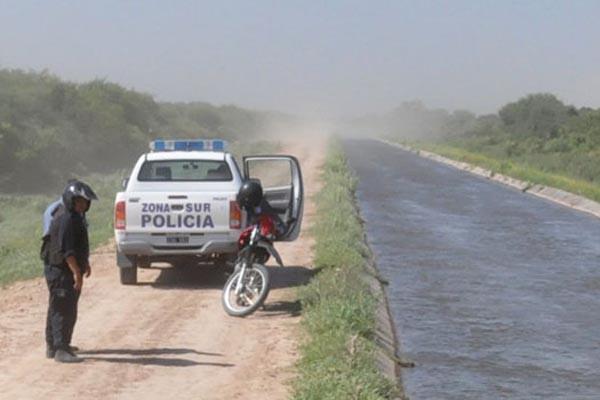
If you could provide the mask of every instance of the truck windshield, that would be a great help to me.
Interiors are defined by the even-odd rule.
[[[232,181],[233,177],[230,169],[227,163],[223,161],[207,160],[162,160],[160,161],[146,161],[142,166],[138,175],[138,181],[172,182],[225,181]]]

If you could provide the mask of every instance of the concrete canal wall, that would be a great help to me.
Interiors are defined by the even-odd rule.
[[[381,139],[377,140],[387,144],[418,155],[453,167],[503,184],[512,187],[525,193],[531,194],[570,208],[590,214],[600,218],[600,203],[594,201],[584,197],[559,189],[530,182],[520,180],[504,175],[467,163],[455,160],[427,151],[421,150],[405,145]]]

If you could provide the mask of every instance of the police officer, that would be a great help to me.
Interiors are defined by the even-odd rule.
[[[77,317],[77,306],[83,282],[83,277],[89,277],[91,273],[91,268],[89,264],[89,244],[85,214],[89,209],[92,201],[98,198],[89,185],[79,181],[71,181],[64,190],[60,204],[56,202],[49,207],[52,218],[42,251],[45,264],[45,275],[49,291],[49,304],[46,329],[47,357],[52,358],[58,362],[73,363],[83,361],[73,353],[75,348],[71,347],[71,340],[74,327]]]

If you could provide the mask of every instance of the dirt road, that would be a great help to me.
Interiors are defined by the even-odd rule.
[[[224,278],[222,274],[194,268],[154,268],[139,271],[140,284],[132,288],[119,285],[113,246],[107,245],[92,256],[93,275],[85,282],[80,304],[80,315],[73,341],[86,361],[76,365],[62,365],[46,359],[43,335],[47,302],[47,290],[43,279],[20,282],[0,291],[0,399],[56,399],[60,398],[101,399],[283,399],[289,396],[289,381],[293,378],[299,337],[299,305],[295,297],[295,287],[307,281],[310,275],[312,242],[307,233],[315,211],[311,196],[318,190],[319,167],[322,161],[323,146],[293,144],[286,147],[301,160],[306,191],[303,234],[297,242],[278,245],[287,268],[272,267],[273,287],[266,304],[266,308],[245,319],[228,317],[221,308],[220,296]]]

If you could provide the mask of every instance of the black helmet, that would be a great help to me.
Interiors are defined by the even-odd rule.
[[[257,207],[261,203],[263,196],[263,190],[260,181],[256,179],[245,180],[238,192],[237,197],[237,201],[241,208],[250,209]]]
[[[74,198],[80,197],[88,201],[88,205],[86,211],[89,210],[90,205],[92,200],[98,200],[97,196],[91,187],[85,183],[77,180],[69,181],[64,191],[62,196],[63,202],[67,210],[72,211],[74,206]]]

